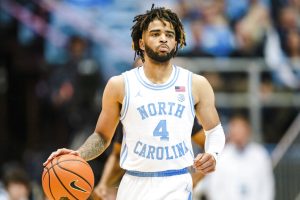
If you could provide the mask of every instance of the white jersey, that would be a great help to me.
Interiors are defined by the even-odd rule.
[[[177,66],[173,66],[172,74],[167,82],[162,84],[152,84],[146,77],[142,66],[123,73],[125,84],[125,94],[120,118],[123,125],[123,138],[120,161],[121,167],[127,170],[142,172],[157,172],[161,171],[182,169],[192,165],[194,157],[191,142],[191,133],[195,116],[191,85],[192,79],[192,73],[187,70]]]

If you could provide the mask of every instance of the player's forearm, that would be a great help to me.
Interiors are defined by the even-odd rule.
[[[109,144],[109,142],[107,141],[100,135],[96,133],[93,133],[93,134],[89,136],[82,146],[78,149],[79,155],[84,159],[88,161],[93,159],[103,153],[108,146]]]

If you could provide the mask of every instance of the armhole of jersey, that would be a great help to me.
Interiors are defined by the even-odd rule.
[[[129,91],[129,84],[128,80],[127,73],[123,73],[124,80],[125,86],[125,93],[122,105],[122,107],[120,115],[120,120],[123,120],[125,117],[128,109],[129,101],[129,96],[130,98]]]
[[[194,102],[192,91],[192,74],[190,71],[188,74],[188,87],[189,99],[191,108],[191,112],[193,116],[193,118],[195,117]]]

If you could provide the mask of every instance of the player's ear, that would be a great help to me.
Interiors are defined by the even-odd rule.
[[[139,39],[139,46],[141,50],[145,50],[145,47],[143,39]]]

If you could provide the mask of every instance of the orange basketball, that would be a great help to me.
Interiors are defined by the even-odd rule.
[[[94,185],[94,175],[92,169],[88,163],[80,157],[74,155],[66,154],[54,158],[52,161],[45,166],[42,176],[42,183],[43,189],[47,197],[52,200],[68,199],[71,200],[86,200],[90,195],[93,189]]]

